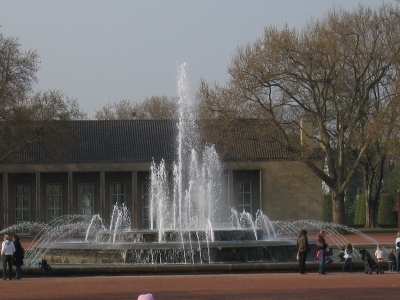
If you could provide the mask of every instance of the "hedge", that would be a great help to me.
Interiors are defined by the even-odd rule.
[[[323,221],[326,222],[332,222],[333,218],[332,205],[332,199],[330,194],[327,194],[323,195],[323,202],[322,200],[323,208]]]
[[[394,211],[393,213],[393,197],[388,193],[382,193],[380,198],[378,210],[377,223],[380,225],[389,225],[394,224],[396,223]]]
[[[363,195],[359,195],[357,198],[356,208],[354,222],[355,225],[365,225],[366,219],[366,215],[365,196]]]

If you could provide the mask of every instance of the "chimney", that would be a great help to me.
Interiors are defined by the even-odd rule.
[[[308,149],[312,149],[313,147],[313,142],[312,138],[313,134],[313,125],[312,121],[302,120],[300,120],[300,137],[301,145],[308,148]]]

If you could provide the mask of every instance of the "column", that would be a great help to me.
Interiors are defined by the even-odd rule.
[[[105,173],[106,172],[102,171],[100,173],[100,210],[99,212],[101,216],[104,216],[104,214],[106,206],[105,183]]]
[[[36,222],[41,222],[41,207],[42,209],[41,200],[41,174],[40,172],[36,172],[36,191],[35,195],[36,207]]]
[[[233,206],[233,170],[229,169],[228,172],[228,200],[227,198],[228,203],[228,207]]]
[[[3,173],[3,228],[7,228],[9,224],[8,221],[8,206],[9,198],[8,179],[8,173],[4,172]]]
[[[138,208],[140,207],[138,201],[138,191],[137,184],[138,186],[137,179],[137,171],[132,171],[132,199],[130,205],[131,212],[132,226],[134,228],[138,228],[140,227],[139,223],[139,219]]]
[[[73,193],[73,173],[70,171],[68,171],[68,192],[67,201],[68,213],[69,215],[73,214],[73,198],[74,200]]]

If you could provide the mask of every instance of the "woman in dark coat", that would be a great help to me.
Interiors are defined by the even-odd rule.
[[[299,271],[301,274],[305,274],[305,263],[307,255],[310,250],[310,248],[307,236],[307,232],[304,228],[303,230],[301,230],[300,234],[297,240],[297,245],[299,257]]]
[[[13,265],[17,266],[16,267],[16,275],[15,279],[21,279],[22,275],[23,255],[23,249],[19,240],[19,236],[18,235],[14,235],[13,237],[13,241],[16,251],[14,252],[13,259]]]

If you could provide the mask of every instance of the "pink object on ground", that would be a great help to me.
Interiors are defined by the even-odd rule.
[[[153,295],[151,294],[141,294],[143,295],[139,295],[138,300],[154,300]]]

